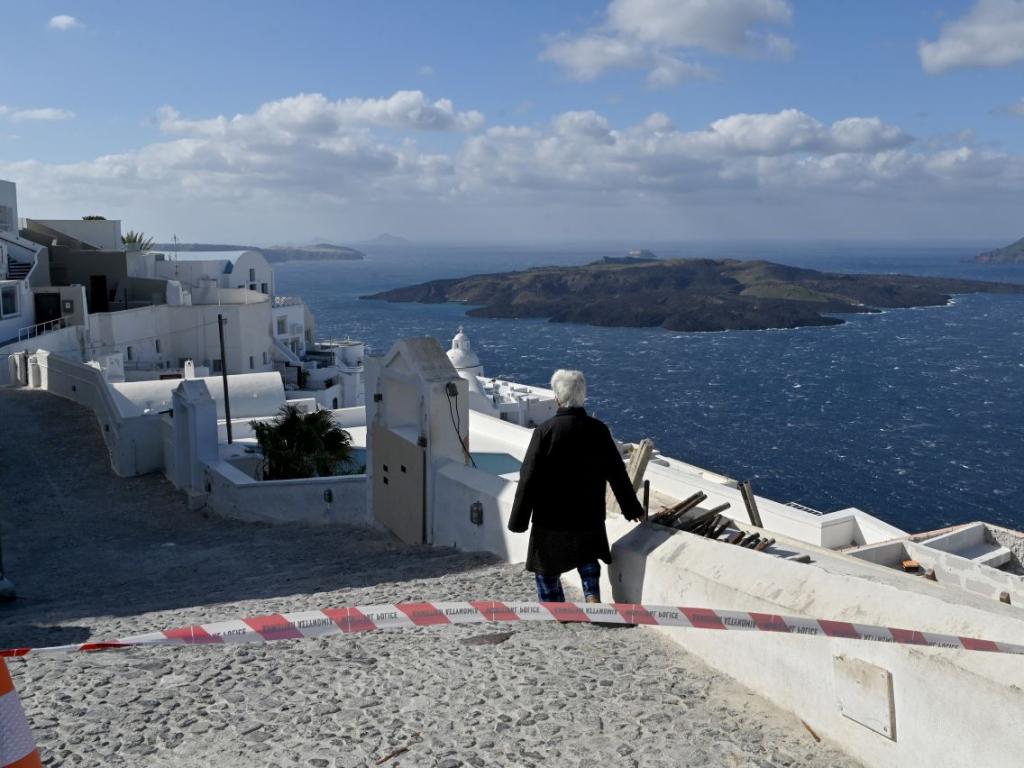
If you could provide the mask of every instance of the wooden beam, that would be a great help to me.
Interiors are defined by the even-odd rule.
[[[740,483],[739,489],[748,513],[751,524],[759,528],[763,528],[763,526],[756,503],[750,482],[745,480]]]
[[[654,449],[654,443],[650,438],[645,438],[631,451],[627,468],[627,474],[631,482],[634,492],[638,491],[643,484],[644,475]],[[606,504],[607,516],[621,515],[621,509],[610,488],[606,488]]]

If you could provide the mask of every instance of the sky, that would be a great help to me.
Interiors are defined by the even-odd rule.
[[[387,232],[422,241],[697,240],[833,240],[1001,243],[1024,236],[1024,0],[577,0],[428,0],[343,0],[155,2],[0,0],[5,31],[0,83],[0,178],[17,182],[21,216],[68,219],[98,213],[164,240],[247,243],[357,242]]]

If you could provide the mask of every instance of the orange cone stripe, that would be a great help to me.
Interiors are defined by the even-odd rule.
[[[5,662],[0,657],[0,768],[41,768],[42,763],[22,707]]]

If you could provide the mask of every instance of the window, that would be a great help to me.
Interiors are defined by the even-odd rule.
[[[250,268],[249,271],[249,281],[251,282],[255,282],[256,280],[256,272],[255,268]]]
[[[256,291],[257,286],[255,282],[249,284],[249,290],[254,291]]]
[[[254,370],[255,366],[254,360],[254,356],[249,355],[249,364],[250,370]]]
[[[222,359],[212,359],[212,371],[215,373],[220,373],[222,370]]]
[[[126,349],[126,357],[129,361],[133,360],[133,347],[131,346],[127,346]]]
[[[262,361],[263,365],[267,365],[268,363],[268,355],[266,351],[265,350],[262,354]]]
[[[260,292],[264,294],[269,294],[268,285],[268,283],[264,282],[261,285]]]
[[[5,286],[0,291],[0,317],[6,317],[18,314],[18,301],[17,288],[14,286]]]
[[[161,347],[159,338],[154,341],[155,346],[155,350],[158,355],[161,351]]]
[[[287,319],[284,315],[277,318],[277,334],[282,335],[286,333],[286,329]]]

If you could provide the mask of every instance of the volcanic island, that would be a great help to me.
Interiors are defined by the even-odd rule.
[[[1024,294],[1024,284],[886,274],[836,274],[763,261],[695,259],[677,259],[628,264],[599,262],[581,266],[555,266],[512,272],[436,280],[361,297],[392,302],[442,303],[455,302],[470,305],[469,316],[502,318],[547,318],[551,321],[615,327],[660,327],[685,332],[780,329],[841,324],[840,314],[877,312],[888,309],[947,305],[953,295],[975,293]]]

